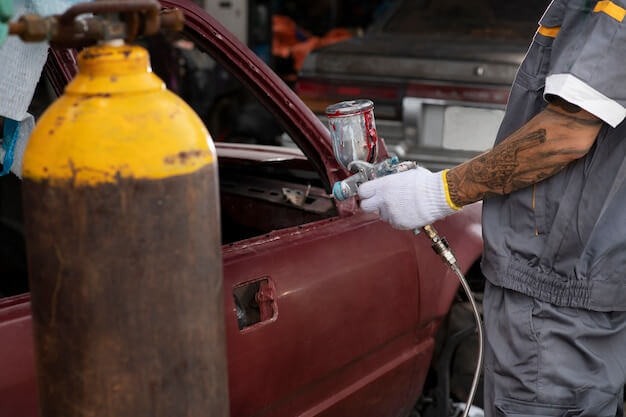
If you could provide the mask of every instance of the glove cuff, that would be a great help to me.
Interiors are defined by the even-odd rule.
[[[460,210],[462,207],[457,206],[452,200],[450,196],[449,188],[447,178],[447,174],[449,170],[450,169],[448,169],[441,171],[441,174],[444,190],[446,201],[448,203],[449,207],[456,211]]]
[[[447,182],[445,178],[446,171],[440,171],[442,172],[431,173],[423,183],[424,189],[424,193],[419,197],[423,199],[425,198],[428,200],[423,202],[429,207],[428,211],[432,212],[433,217],[438,219],[456,212],[459,208],[450,203],[449,193],[447,189]]]

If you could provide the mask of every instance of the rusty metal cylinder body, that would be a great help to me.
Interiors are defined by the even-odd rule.
[[[221,247],[216,153],[212,141],[201,121],[183,101],[165,89],[163,82],[149,71],[149,56],[143,48],[128,46],[99,46],[86,49],[79,55],[79,73],[59,99],[42,116],[33,132],[25,155],[23,193],[28,260],[42,417],[130,416],[228,416],[228,391],[222,284]]]

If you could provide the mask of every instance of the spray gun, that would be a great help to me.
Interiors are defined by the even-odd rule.
[[[329,122],[334,153],[337,160],[345,168],[354,174],[342,181],[336,182],[333,187],[333,197],[341,202],[358,194],[358,189],[361,184],[377,178],[418,168],[417,162],[407,161],[400,162],[397,155],[377,163],[372,163],[376,159],[379,139],[376,130],[373,112],[373,103],[369,100],[354,100],[341,102],[327,107],[326,112]],[[434,250],[450,268],[458,267],[456,259],[445,238],[441,238],[432,225],[426,225],[422,229],[431,241]],[[414,233],[419,234],[420,230],[415,228]]]
[[[333,197],[341,202],[358,194],[358,187],[365,182],[381,177],[417,168],[417,164],[412,161],[408,161],[400,162],[397,156],[394,156],[376,164],[372,164],[362,161],[353,161],[348,164],[348,169],[352,172],[356,173],[342,181],[335,182],[333,189]],[[428,238],[431,239],[433,249],[442,259],[448,266],[452,268],[456,266],[456,259],[445,238],[441,238],[435,229],[432,225],[427,225],[422,228]],[[421,229],[415,229],[414,233],[419,234]]]
[[[369,100],[355,100],[341,102],[330,106],[325,110],[328,118],[334,154],[339,164],[354,174],[341,181],[336,182],[333,187],[333,197],[337,200],[342,201],[357,195],[359,186],[368,181],[385,176],[418,168],[417,163],[412,161],[400,161],[396,155],[381,162],[375,163],[377,155],[379,139],[376,130],[373,109],[373,102]],[[447,266],[457,275],[472,305],[479,337],[479,351],[472,386],[462,416],[468,417],[477,388],[483,359],[483,335],[480,314],[471,290],[446,239],[441,237],[432,225],[425,225],[421,229],[431,241],[433,249]],[[415,229],[414,233],[419,235],[420,229]]]

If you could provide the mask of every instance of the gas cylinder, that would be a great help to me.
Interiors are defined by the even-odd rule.
[[[42,115],[29,141],[24,160],[23,177],[24,220],[42,416],[228,416],[228,402],[216,151],[211,139],[200,119],[182,100],[166,89],[163,82],[151,72],[148,53],[143,47],[110,44],[86,48],[78,57],[79,73],[67,87],[65,93]]]

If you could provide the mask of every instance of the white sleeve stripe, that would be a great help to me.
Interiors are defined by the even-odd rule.
[[[622,122],[626,116],[626,109],[619,103],[602,94],[571,74],[554,74],[547,77],[545,85],[544,95],[556,95],[578,106],[599,118],[614,128]]]

